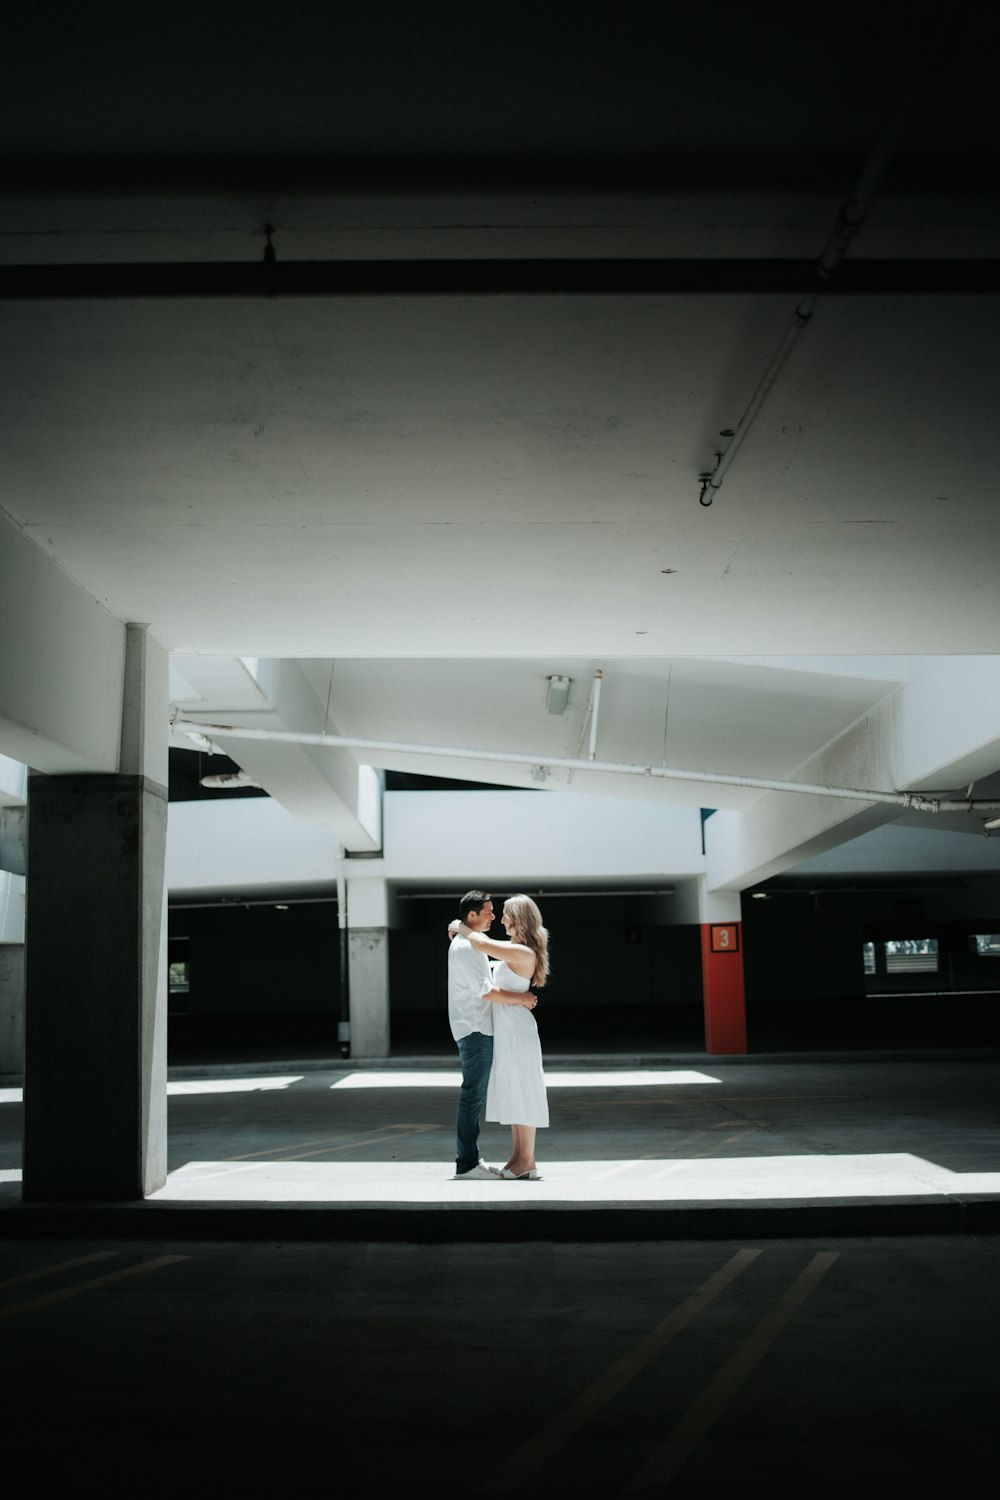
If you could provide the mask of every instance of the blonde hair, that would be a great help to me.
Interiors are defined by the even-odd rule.
[[[533,900],[525,894],[515,894],[504,902],[503,913],[511,922],[518,940],[535,953],[535,968],[530,982],[533,988],[543,987],[549,974],[548,933],[542,922],[541,913]]]

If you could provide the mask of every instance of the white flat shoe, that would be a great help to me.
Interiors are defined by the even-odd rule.
[[[532,1169],[520,1174],[516,1174],[504,1168],[502,1175],[517,1180],[522,1180],[539,1181],[543,1180],[542,1176],[537,1169]]]
[[[502,1175],[498,1169],[480,1161],[477,1166],[463,1173],[455,1173],[455,1180],[463,1181],[468,1180],[496,1179]]]

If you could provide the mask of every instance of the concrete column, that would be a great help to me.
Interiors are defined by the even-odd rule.
[[[29,790],[25,1067],[24,1198],[31,1201],[128,1200],[139,1198],[161,1186],[166,1176],[166,937],[164,873],[167,805],[167,654],[142,626],[127,627],[118,773],[32,775]]]
[[[705,1039],[706,1052],[713,1055],[740,1055],[748,1052],[747,1039],[743,958],[743,938],[740,895],[733,892],[708,892],[701,880],[699,894],[699,904]]]
[[[0,947],[0,1075],[16,1078],[22,1076],[24,1049],[24,944],[2,943]]]
[[[390,1050],[388,900],[386,883],[382,878],[347,879],[347,904],[351,1055],[355,1057],[387,1057]]]

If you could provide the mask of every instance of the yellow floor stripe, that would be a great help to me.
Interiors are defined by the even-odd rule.
[[[67,1261],[39,1268],[19,1275],[0,1282],[0,1291],[14,1286],[73,1269],[79,1266],[116,1256],[119,1252],[99,1251]]]
[[[751,1127],[718,1140],[708,1149],[696,1153],[686,1161],[699,1160],[717,1154],[728,1146],[734,1144],[755,1132],[760,1127],[752,1126]],[[681,1170],[685,1163],[684,1161],[670,1162],[662,1168],[652,1174],[645,1180],[653,1181]]]
[[[151,1271],[167,1265],[190,1259],[187,1255],[167,1255],[79,1283],[71,1287],[48,1293],[25,1302],[14,1304],[0,1311],[0,1321],[18,1314],[35,1310],[47,1305],[64,1300],[129,1277]]]
[[[822,1252],[817,1254],[788,1290],[679,1420],[666,1441],[620,1493],[624,1496],[645,1496],[660,1495],[738,1392],[797,1310],[837,1259],[838,1253]]]
[[[287,1160],[299,1160],[334,1152],[350,1150],[357,1146],[387,1143],[399,1138],[406,1133],[424,1132],[440,1129],[439,1125],[415,1125],[404,1127],[385,1127],[378,1134],[368,1137],[357,1138],[338,1146],[333,1146],[288,1157]]]
[[[760,1254],[758,1250],[742,1249],[677,1308],[657,1325],[622,1358],[577,1397],[485,1481],[475,1493],[506,1494],[544,1463],[603,1407],[613,1399],[690,1324],[693,1319],[736,1279]]]
[[[645,1109],[652,1104],[669,1105],[676,1109],[703,1109],[710,1106],[725,1109],[729,1104],[740,1103],[769,1104],[789,1100],[826,1102],[830,1100],[863,1099],[868,1096],[860,1093],[850,1093],[726,1096],[723,1100],[714,1094],[694,1098],[690,1097],[686,1088],[681,1096],[677,1095],[634,1098],[589,1099],[585,1097],[574,1101],[574,1110],[634,1107]]]
[[[618,1163],[606,1170],[591,1176],[590,1182],[598,1182],[619,1175],[629,1170],[635,1161],[644,1161],[662,1158],[666,1148],[661,1148],[637,1158],[633,1158]],[[708,1128],[689,1132],[668,1148],[672,1151],[677,1151],[708,1133]]]
[[[386,1135],[396,1135],[407,1132],[425,1132],[441,1129],[438,1124],[398,1124],[380,1128],[376,1136],[362,1139],[342,1134],[264,1150],[232,1156],[225,1159],[232,1161],[244,1161],[255,1160],[271,1156],[280,1157],[291,1150],[300,1151],[305,1147],[317,1147],[321,1149],[307,1154],[322,1154],[327,1150],[342,1150],[356,1144],[369,1144]],[[286,1157],[286,1159],[301,1159],[298,1157]]]

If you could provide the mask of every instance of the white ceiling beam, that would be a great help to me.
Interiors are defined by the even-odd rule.
[[[907,662],[907,681],[799,768],[792,780],[831,784],[955,792],[979,778],[990,776],[1000,768],[1000,658],[972,657],[912,658]],[[897,814],[888,806],[771,792],[743,812],[719,812],[706,823],[709,889],[747,889],[894,819]],[[967,818],[969,832],[981,832],[982,818]],[[927,814],[927,828],[934,828],[934,814]]]
[[[348,750],[238,739],[211,730],[210,739],[297,819],[329,828],[349,851],[370,853],[380,849],[381,838],[379,798],[369,796],[370,768],[361,766]],[[242,707],[225,715],[235,726],[281,731],[309,724],[321,729],[325,721],[325,707],[297,662],[288,660],[232,661],[232,675],[251,677],[259,701],[257,707]],[[207,694],[196,710],[184,714],[196,722],[213,720],[219,712],[207,695],[213,691],[234,694],[241,685],[236,681],[226,687],[218,659],[184,656],[179,664],[187,683]]]

